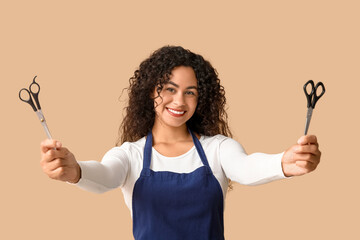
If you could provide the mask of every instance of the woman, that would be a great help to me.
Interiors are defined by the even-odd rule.
[[[46,140],[41,143],[41,164],[44,172],[51,178],[76,184],[83,189],[99,193],[120,187],[133,218],[133,232],[135,239],[224,239],[223,213],[224,209],[224,201],[230,180],[249,185],[261,184],[291,176],[299,176],[314,170],[320,161],[320,154],[316,136],[302,136],[296,144],[283,153],[270,155],[261,153],[247,155],[241,145],[231,138],[225,110],[225,93],[215,69],[201,56],[181,47],[166,46],[156,51],[147,59],[143,61],[130,79],[129,94],[129,103],[126,109],[126,115],[120,127],[120,138],[116,146],[107,152],[101,162],[93,161],[78,162],[72,153],[55,140]]]

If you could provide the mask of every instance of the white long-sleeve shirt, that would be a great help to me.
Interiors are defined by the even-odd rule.
[[[210,166],[223,191],[224,200],[225,200],[229,179],[244,185],[256,185],[266,183],[275,180],[285,178],[281,165],[281,159],[284,153],[276,154],[272,154],[256,153],[247,155],[241,144],[231,138],[221,135],[211,136],[201,136],[199,140],[203,148]],[[110,149],[104,156],[101,162],[95,161],[79,161],[82,173],[81,179],[76,185],[82,189],[97,193],[102,193],[117,188],[121,188],[124,196],[125,202],[132,215],[132,194],[135,182],[139,178],[143,165],[143,153],[146,140],[144,137],[135,142],[125,142],[121,146]],[[176,157],[167,157],[162,155],[153,148],[150,168],[154,171],[168,171],[180,173],[188,173],[193,171],[203,165],[194,145],[188,152]]]

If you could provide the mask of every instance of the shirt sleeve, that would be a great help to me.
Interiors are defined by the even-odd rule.
[[[225,138],[220,144],[220,148],[219,155],[221,164],[226,176],[233,181],[237,182],[244,185],[257,185],[267,183],[276,180],[286,178],[282,170],[281,161],[282,157],[284,153],[275,154],[255,153],[248,155],[245,151],[241,144],[233,139],[229,138]]]
[[[105,154],[101,162],[95,161],[78,161],[81,169],[81,177],[78,183],[74,184],[84,190],[96,193],[101,193],[120,187],[125,183],[127,175],[129,168],[129,160],[125,150],[120,147],[114,147]]]

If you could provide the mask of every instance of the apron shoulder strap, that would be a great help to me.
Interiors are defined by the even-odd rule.
[[[152,133],[150,130],[146,138],[146,141],[144,149],[143,164],[143,168],[141,174],[142,175],[146,176],[150,176],[151,173],[150,168],[151,159],[152,149],[152,140],[153,138]]]
[[[207,160],[207,158],[200,142],[194,133],[189,129],[188,129],[193,139],[194,144],[196,148],[202,162],[204,166],[206,166],[208,170],[207,169],[208,173],[212,173],[211,169]]]

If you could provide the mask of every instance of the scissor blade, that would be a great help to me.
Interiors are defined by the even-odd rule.
[[[308,130],[310,123],[312,115],[313,109],[312,107],[309,107],[307,113],[306,119],[306,123],[305,128],[304,135],[307,135]]]
[[[36,113],[41,123],[44,128],[46,134],[48,138],[48,139],[52,139],[52,137],[48,128],[46,122],[45,118],[41,110],[38,110]]]

